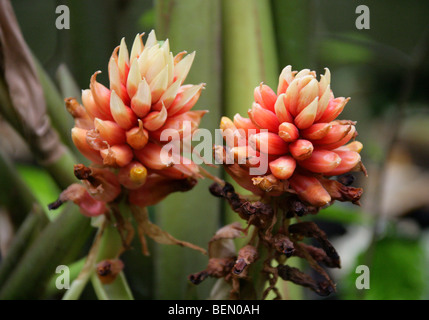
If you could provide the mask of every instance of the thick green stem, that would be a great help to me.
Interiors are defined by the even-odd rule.
[[[221,113],[221,45],[221,0],[204,1],[196,0],[156,0],[157,35],[159,39],[169,38],[173,54],[185,50],[189,52],[196,51],[194,62],[185,83],[193,84],[202,82],[206,83],[206,87],[194,109],[206,109],[210,111],[202,120],[200,127],[214,131],[218,126]],[[206,179],[199,181],[198,185],[190,192],[173,194],[155,207],[155,221],[161,228],[179,239],[187,241],[202,247],[206,247],[209,240],[219,226],[219,218],[221,207],[219,199],[212,197],[208,191],[211,181]],[[211,281],[204,283],[197,287],[189,285],[186,280],[188,275],[204,268],[207,263],[207,258],[198,252],[174,246],[156,245],[155,257],[156,283],[156,298],[165,299],[206,298],[209,294]],[[212,174],[219,175],[219,169],[208,168]]]
[[[233,117],[236,112],[245,115],[254,101],[253,94],[254,89],[262,82],[264,82],[271,86],[276,85],[278,74],[276,51],[274,43],[274,36],[270,27],[271,21],[271,17],[269,1],[263,0],[237,0],[233,1],[227,0],[223,0],[222,4],[223,48],[223,75],[225,116]]]
[[[94,271],[91,276],[91,282],[99,300],[132,300],[134,299],[124,274],[121,272],[113,282],[109,284],[102,284]],[[122,240],[117,229],[111,224],[105,229],[101,239],[100,248],[96,260],[97,263],[108,259],[117,259],[122,251],[123,247]],[[95,271],[95,265],[93,270]]]
[[[279,62],[281,66],[292,65],[294,70],[299,70],[311,67],[310,63],[314,60],[314,51],[312,45],[312,35],[315,23],[313,16],[312,5],[314,1],[308,0],[292,1],[276,0],[272,0],[273,14],[273,24],[275,27],[276,40],[278,48],[279,58]]]
[[[82,269],[77,278],[73,281],[69,290],[65,294],[62,299],[65,300],[77,300],[80,296],[86,285],[88,281],[94,272],[97,257],[99,253],[100,242],[103,235],[104,229],[104,222],[99,229],[97,235],[85,261],[85,263]]]
[[[254,89],[262,82],[266,83],[276,89],[278,73],[276,49],[271,17],[270,2],[266,0],[257,1],[253,0],[223,0],[222,4],[223,50],[223,68],[224,114],[229,117],[233,117],[237,112],[245,117],[254,100]],[[230,223],[237,220],[237,215],[227,205],[225,217],[225,223]],[[244,194],[249,193],[237,185],[237,191]],[[229,182],[233,183],[232,179],[226,178]]]
[[[262,82],[266,83],[276,90],[278,73],[277,58],[272,22],[270,5],[270,1],[240,0],[232,1],[223,0],[222,4],[224,45],[223,50],[224,72],[223,76],[225,105],[225,114],[232,118],[237,112],[245,117],[254,100],[253,90]],[[267,254],[265,247],[259,243],[258,253],[260,258],[258,262],[249,270],[253,285],[252,289],[250,285],[240,291],[241,297],[245,299],[251,297],[261,298],[266,280],[262,272],[263,262]],[[238,219],[237,214],[227,207],[225,221],[229,223]],[[249,193],[241,188],[236,189],[242,193]]]

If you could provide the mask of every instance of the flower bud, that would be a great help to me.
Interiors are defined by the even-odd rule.
[[[333,124],[335,125],[331,125],[331,129],[328,130],[327,134],[323,137],[319,139],[316,139],[315,144],[320,145],[327,145],[338,142],[342,139],[349,133],[353,126],[349,125],[337,125]]]
[[[282,71],[279,77],[277,92],[277,96],[285,93],[289,85],[292,81],[293,80],[296,73],[296,71],[292,71],[292,67],[288,64]]]
[[[361,161],[361,157],[360,154],[354,151],[345,151],[339,150],[337,149],[334,153],[338,155],[338,156],[341,160],[340,164],[336,167],[329,171],[325,172],[325,175],[331,176],[336,175],[340,175],[350,171],[357,167]]]
[[[151,107],[151,99],[152,101],[150,88],[149,86],[145,79],[144,79],[139,83],[137,91],[133,97],[131,101],[131,108],[138,117],[143,118],[150,111]]]
[[[319,94],[319,96],[318,107],[315,121],[319,121],[319,120],[325,112],[331,98],[331,92],[330,85],[328,85],[323,93]]]
[[[197,110],[195,111],[189,111],[185,113],[172,117],[168,117],[164,125],[159,129],[150,133],[150,134],[153,139],[162,143],[166,143],[166,141],[160,141],[161,135],[164,130],[170,129],[179,134],[180,139],[187,137],[195,132],[199,126],[202,118],[208,111],[206,110]]]
[[[282,156],[275,160],[270,162],[269,165],[271,171],[273,175],[277,178],[282,180],[287,179],[289,179],[293,174],[295,170],[296,166],[296,160],[290,156]]]
[[[296,110],[298,114],[306,108],[311,103],[318,98],[319,89],[319,85],[317,80],[313,78],[309,81],[307,85],[301,89],[297,103],[297,108]],[[317,112],[317,106],[316,108],[316,114]]]
[[[249,132],[253,133],[251,134],[259,132],[259,128],[250,120],[252,119],[242,117],[241,115],[237,113],[234,117],[233,120],[233,122],[234,124],[237,129],[241,129],[245,131],[247,137],[249,136]]]
[[[179,54],[177,60],[181,59],[180,60],[176,65],[175,63],[174,72],[174,79],[175,79],[179,80],[181,84],[183,83],[187,76],[194,59],[195,55],[195,51],[188,55],[186,55],[182,60],[181,56],[183,55]]]
[[[121,99],[125,104],[129,105],[130,99],[126,88],[123,83],[122,85],[119,69],[117,63],[113,57],[111,57],[108,66],[109,77],[110,83],[110,88],[111,90],[116,92]]]
[[[131,99],[134,97],[138,90],[138,88],[142,79],[139,69],[138,63],[137,59],[134,59],[131,64],[127,80],[126,87],[128,95]]]
[[[91,90],[87,89],[86,90],[82,90],[82,101],[86,111],[91,118],[99,118],[105,120],[113,120],[113,118],[110,112],[106,113],[105,113],[103,109],[99,108],[95,101],[91,92]]]
[[[152,103],[156,103],[167,88],[168,86],[168,67],[167,65],[161,70],[163,71],[159,72],[153,80],[149,82],[149,84],[151,92]]]
[[[270,130],[268,131],[273,132],[277,133],[278,132],[278,128],[280,124],[275,113],[269,110],[263,108],[258,104],[257,103],[253,103],[252,109],[249,109],[248,112],[249,117],[255,125],[256,125],[260,128],[264,128]]]
[[[329,203],[331,200],[329,193],[325,190],[320,182],[316,177],[306,176],[295,173],[289,180],[291,186],[297,193],[300,198],[308,203],[317,207],[322,207]]]
[[[201,91],[205,88],[205,83],[197,85],[190,85],[182,86],[179,90],[174,101],[172,103],[168,110],[169,116],[173,116],[189,111],[195,104],[198,100],[201,94]]]
[[[164,105],[161,110],[162,111],[153,111],[148,114],[143,120],[143,124],[146,130],[153,131],[160,129],[165,123],[167,118],[167,111]]]
[[[330,150],[338,148],[349,142],[352,138],[356,137],[357,134],[355,126],[351,126],[350,131],[348,131],[344,137],[339,140],[338,141],[327,144],[320,144],[320,146],[326,149]],[[314,142],[319,146],[319,141],[317,140]],[[329,134],[328,132],[328,134],[327,137]],[[321,139],[322,140],[325,138]]]
[[[333,99],[330,100],[326,109],[318,121],[321,122],[330,122],[337,118],[337,117],[343,110],[346,104],[350,99],[351,98],[346,98],[348,99],[341,97]]]
[[[287,122],[291,123],[293,122],[293,118],[289,111],[287,110],[285,102],[285,94],[280,94],[277,99],[274,107],[275,113],[277,117],[280,122]]]
[[[283,122],[281,125],[280,123],[278,135],[286,142],[292,142],[298,139],[299,135],[299,133],[298,129],[294,124],[287,122]]]
[[[295,117],[294,122],[296,126],[300,129],[306,129],[313,125],[317,113],[318,101],[318,97],[317,97],[306,107]]]
[[[144,48],[142,38],[144,34],[144,33],[140,34],[137,34],[134,40],[131,51],[129,60],[131,63],[131,67],[133,62],[133,61],[138,59]],[[131,69],[129,72],[131,73]]]
[[[180,88],[180,81],[175,81],[174,83],[170,85],[166,91],[163,94],[157,103],[153,106],[152,110],[158,110],[158,111],[162,109],[162,106],[165,106],[168,110],[174,101],[175,100]]]
[[[360,153],[363,147],[363,145],[361,142],[357,141],[354,141],[346,145],[344,145],[336,149],[332,150],[333,151],[352,151]]]
[[[261,83],[260,86],[256,87],[254,91],[254,96],[255,102],[265,109],[269,110],[274,113],[274,105],[277,99],[277,96],[272,89],[268,86]]]
[[[298,101],[299,95],[299,82],[300,80],[295,78],[289,85],[285,93],[284,102],[285,105],[287,110],[292,116],[296,116],[296,106]]]
[[[310,127],[301,131],[301,136],[306,139],[309,140],[318,140],[324,138],[328,133],[332,127],[333,126],[329,123],[315,123]]]
[[[76,128],[73,128],[71,132],[72,140],[77,149],[87,158],[91,161],[98,164],[102,164],[104,162],[103,161],[100,155],[99,151],[95,150],[89,146],[86,139],[88,130],[83,129],[75,127]]]
[[[314,149],[313,145],[310,141],[303,139],[299,139],[289,144],[289,150],[292,156],[297,160],[304,160],[310,157]]]
[[[277,134],[270,132],[260,132],[249,137],[249,145],[256,150],[270,155],[280,155],[284,154],[288,152],[288,147],[286,143]]]
[[[128,145],[124,144],[122,145],[115,145],[111,147],[104,149],[100,151],[101,156],[103,159],[103,163],[104,165],[116,167],[116,166],[123,167],[129,164],[133,157],[133,153],[131,149]]]
[[[139,126],[131,129],[126,132],[126,141],[133,149],[138,150],[139,150],[145,147],[148,141],[149,137],[148,131],[147,130],[143,128],[143,123],[139,118],[138,122]]]
[[[122,38],[120,43],[119,50],[119,55],[117,59],[117,63],[119,70],[121,81],[125,85],[126,81],[129,71],[129,64],[130,62],[128,49],[125,40],[125,38]]]
[[[128,107],[124,103],[116,93],[115,91],[112,91],[110,101],[110,107],[111,113],[114,119],[119,126],[124,129],[127,130],[131,129],[134,125],[138,124],[137,123],[137,118],[134,112]]]
[[[109,121],[110,119],[110,113],[111,115],[110,108],[110,94],[111,94],[110,90],[105,87],[105,86],[101,84],[96,81],[96,76],[102,72],[99,71],[95,72],[91,78],[90,83],[90,88],[92,96],[96,104],[100,110],[100,112],[106,116]]]
[[[115,122],[107,120],[103,120],[96,118],[94,120],[94,127],[99,133],[102,139],[110,145],[122,144],[126,142],[126,138],[124,129],[123,129]]]
[[[304,168],[312,172],[319,173],[323,173],[330,172],[339,166],[341,162],[341,158],[337,153],[325,150],[319,150],[315,149],[312,153],[310,157],[302,161],[299,161],[299,165]]]
[[[162,159],[164,155],[166,159],[168,156],[167,151],[160,146],[149,141],[145,147],[139,150],[135,150],[134,153],[138,160],[144,165],[148,168],[156,170],[162,170],[174,164],[172,163],[164,163]]]
[[[121,168],[118,173],[118,179],[119,183],[128,189],[132,190],[140,187],[146,182],[147,176],[147,170],[139,161],[133,161],[127,165]]]

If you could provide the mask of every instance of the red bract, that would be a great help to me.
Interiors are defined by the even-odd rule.
[[[195,53],[187,54],[183,52],[175,56],[170,51],[168,39],[162,43],[157,41],[154,30],[152,31],[143,45],[142,35],[136,35],[130,53],[123,38],[119,47],[114,49],[108,64],[109,86],[105,86],[97,81],[98,70],[90,79],[90,88],[82,91],[82,105],[72,98],[66,100],[67,108],[75,119],[75,126],[72,130],[73,141],[78,150],[93,163],[102,167],[117,193],[95,192],[98,186],[91,186],[90,194],[96,194],[98,200],[113,201],[112,197],[119,194],[121,185],[124,189],[134,190],[128,200],[133,204],[142,205],[141,198],[150,198],[151,188],[142,187],[148,181],[153,181],[147,178],[154,174],[163,177],[165,181],[189,179],[194,180],[198,177],[198,167],[190,161],[183,163],[163,163],[161,157],[162,145],[167,142],[160,140],[163,129],[176,129],[180,134],[185,120],[191,123],[190,133],[197,129],[205,111],[190,111],[197,101],[205,84],[191,85],[183,84],[191,67]],[[193,186],[196,182],[188,183],[171,183],[165,194],[156,193],[155,199],[161,199],[169,193],[174,191],[183,190],[182,184]],[[139,192],[146,192],[145,196],[135,194]]]
[[[319,207],[328,204],[332,199],[328,191],[324,189],[321,180],[327,177],[343,174],[355,169],[359,170],[363,168],[359,153],[363,145],[358,141],[350,142],[357,134],[354,122],[346,120],[336,120],[349,100],[343,97],[335,98],[330,86],[330,72],[326,67],[325,74],[320,76],[320,80],[316,80],[316,73],[307,69],[297,72],[292,70],[291,66],[287,66],[282,70],[276,94],[269,86],[262,84],[254,89],[254,95],[255,101],[248,112],[249,118],[245,118],[236,113],[233,121],[227,118],[223,118],[220,125],[227,144],[227,150],[235,151],[238,144],[243,151],[248,147],[252,148],[268,159],[267,171],[253,178],[250,172],[251,165],[247,163],[240,163],[240,174],[236,174],[236,170],[226,170],[241,185],[255,193],[254,186],[260,185],[261,178],[270,176],[270,182],[275,176],[280,185],[289,186],[306,202]],[[285,187],[284,193],[292,190]],[[279,194],[277,189],[275,195]]]

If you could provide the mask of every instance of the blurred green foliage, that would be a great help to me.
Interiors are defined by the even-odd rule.
[[[348,286],[344,293],[344,298],[349,299],[358,299],[363,298],[369,300],[416,300],[423,299],[427,289],[428,270],[427,265],[427,258],[425,254],[424,245],[420,239],[411,239],[393,235],[389,235],[377,241],[372,250],[373,257],[370,267],[370,289],[356,289],[355,282],[359,274],[355,273],[355,268],[351,268],[353,272],[348,276],[347,282]],[[367,251],[360,254],[357,260],[356,266],[365,264],[365,257],[369,254]]]

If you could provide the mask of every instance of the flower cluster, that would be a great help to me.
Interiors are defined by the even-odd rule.
[[[350,142],[357,134],[354,121],[337,119],[350,98],[339,97],[335,98],[330,87],[330,73],[327,68],[318,82],[315,72],[305,69],[298,72],[292,70],[291,66],[286,66],[280,74],[277,93],[263,83],[254,90],[254,103],[248,111],[248,118],[236,114],[232,120],[223,116],[220,127],[225,133],[224,137],[233,135],[234,139],[227,139],[227,150],[217,149],[217,156],[226,158],[230,154],[237,160],[245,153],[248,161],[243,164],[237,161],[231,165],[225,164],[225,169],[240,185],[258,195],[281,195],[288,191],[295,193],[304,201],[316,207],[321,207],[336,199],[357,202],[359,195],[338,195],[338,192],[347,193],[347,189],[338,191],[338,184],[326,178],[343,174],[356,169],[363,169],[360,154],[363,145],[357,141]],[[249,170],[253,165],[250,149],[263,161],[263,154],[267,162],[267,172],[258,176],[252,176]]]
[[[114,49],[108,64],[109,88],[95,80],[100,71],[93,73],[90,82],[90,88],[82,91],[83,107],[74,98],[66,99],[66,106],[75,119],[75,126],[72,130],[72,139],[78,150],[94,164],[82,173],[82,168],[75,169],[78,178],[84,181],[89,192],[95,199],[105,202],[110,202],[118,196],[123,188],[129,191],[128,199],[131,204],[142,206],[153,205],[170,193],[176,191],[184,191],[192,188],[199,176],[199,167],[190,161],[182,161],[180,153],[175,163],[163,163],[162,158],[162,145],[168,142],[160,140],[162,132],[167,129],[176,130],[182,139],[185,134],[193,133],[198,127],[201,119],[207,111],[190,111],[198,99],[205,84],[187,85],[183,84],[193,62],[195,53],[182,52],[174,56],[170,51],[168,39],[161,44],[152,30],[144,44],[141,35],[137,35],[129,52],[124,40]],[[185,129],[184,123],[191,127]]]

